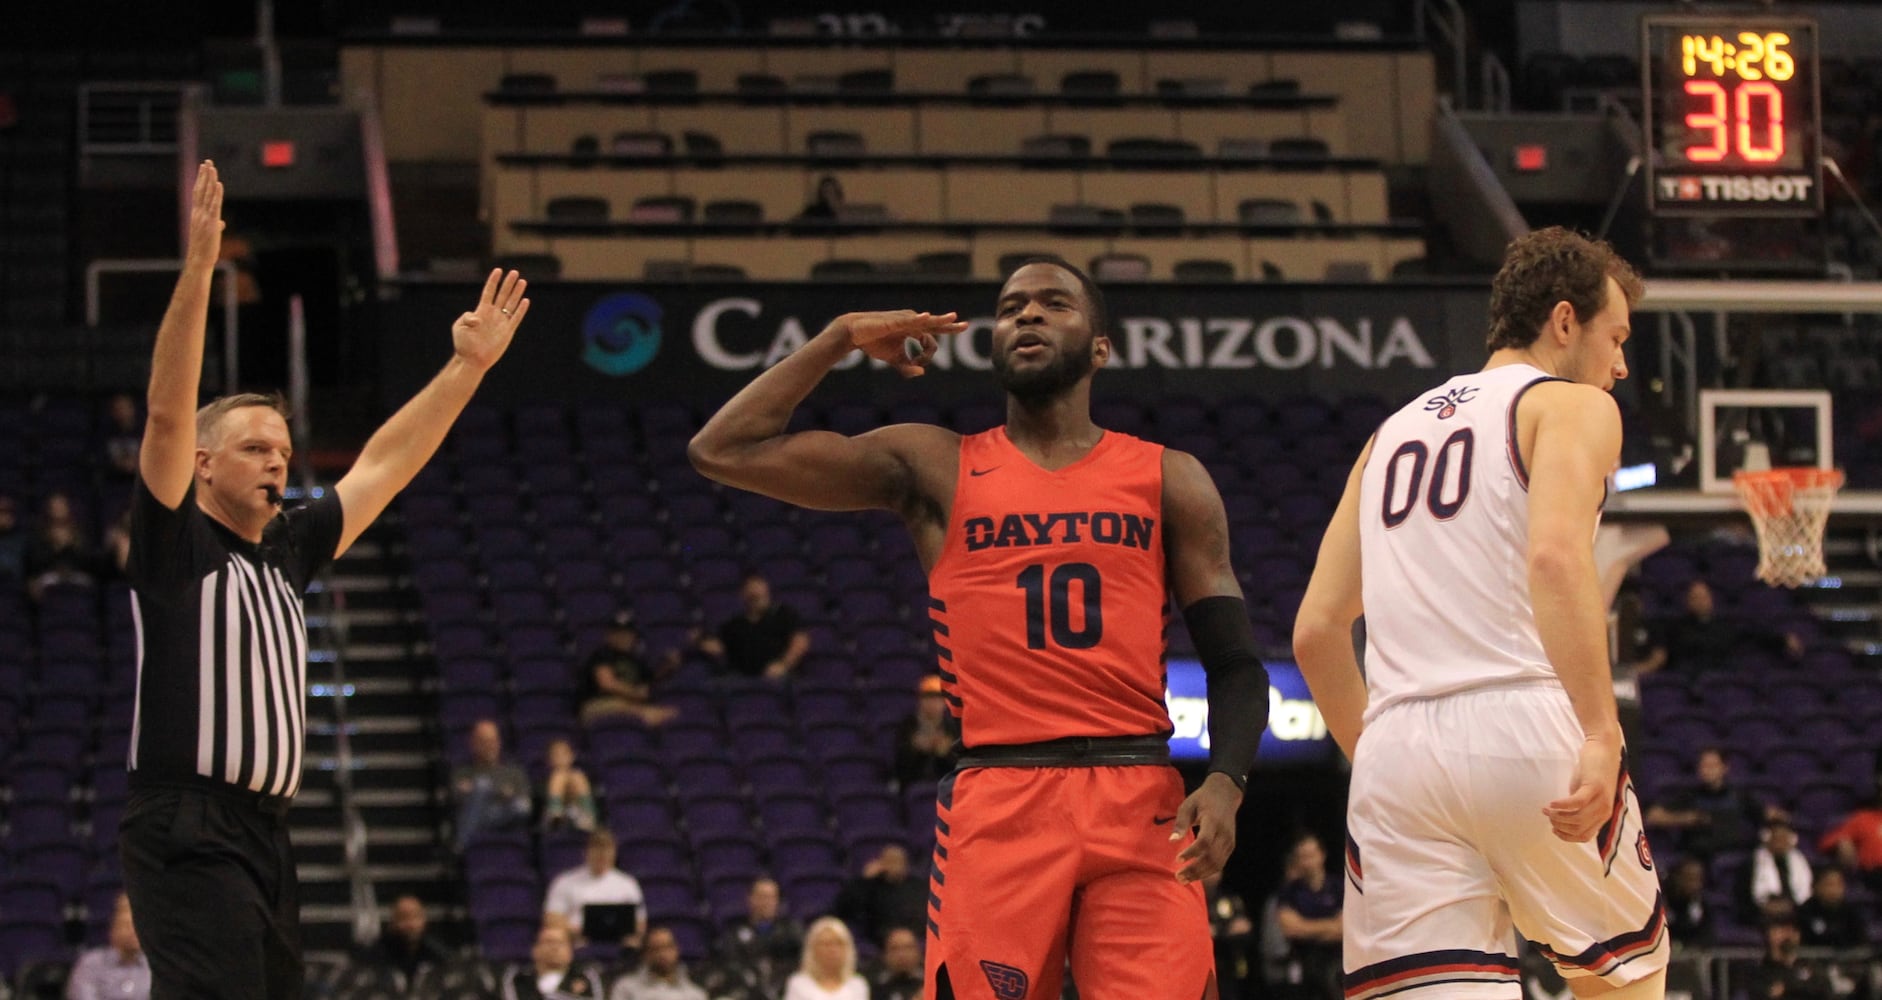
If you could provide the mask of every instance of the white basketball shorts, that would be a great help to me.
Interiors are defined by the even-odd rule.
[[[1521,996],[1513,927],[1570,977],[1594,975],[1619,987],[1665,968],[1669,955],[1662,898],[1638,803],[1623,761],[1611,817],[1591,843],[1570,843],[1556,838],[1542,809],[1568,792],[1583,738],[1566,695],[1557,684],[1530,684],[1495,687],[1389,707],[1365,727],[1357,748],[1349,797],[1344,916],[1345,997],[1352,1000],[1404,995],[1513,998]]]

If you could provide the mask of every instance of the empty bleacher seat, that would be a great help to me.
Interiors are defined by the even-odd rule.
[[[605,223],[609,217],[609,205],[605,198],[585,196],[560,196],[549,200],[545,206],[545,215],[550,221],[564,223]]]
[[[1035,82],[1030,76],[1014,73],[999,73],[977,75],[969,79],[965,88],[970,96],[1020,98],[1032,96],[1035,89]]]
[[[1301,223],[1302,215],[1299,205],[1290,199],[1268,198],[1253,198],[1244,200],[1237,206],[1238,220],[1244,226],[1293,226]]]
[[[1116,71],[1105,69],[1068,71],[1061,79],[1060,92],[1068,96],[1106,98],[1117,96],[1121,89],[1121,78]]]
[[[848,94],[866,94],[879,95],[892,93],[895,85],[893,70],[872,68],[846,72],[839,75],[836,81],[836,88],[839,93]]]
[[[1093,259],[1090,263],[1090,274],[1096,281],[1144,281],[1150,278],[1151,272],[1149,259],[1142,254],[1120,253],[1109,253]]]
[[[627,221],[636,223],[677,225],[692,223],[697,206],[693,198],[682,196],[647,196],[635,200],[627,215]]]
[[[552,74],[540,73],[514,73],[501,77],[498,87],[498,93],[507,96],[554,94],[557,89],[557,80]]]
[[[1229,261],[1217,259],[1195,258],[1176,261],[1173,267],[1173,276],[1177,281],[1196,282],[1234,281],[1237,275],[1235,266]]]
[[[866,145],[861,134],[853,131],[837,130],[819,130],[807,134],[805,148],[808,155],[821,158],[861,157],[867,153]]]
[[[625,130],[614,133],[608,149],[611,155],[619,157],[637,157],[658,158],[671,156],[673,147],[671,138],[662,132]]]
[[[696,71],[685,69],[668,69],[645,73],[643,77],[645,91],[650,94],[669,95],[690,95],[699,93],[699,78]]]
[[[1184,210],[1178,205],[1145,202],[1132,204],[1127,211],[1132,228],[1141,235],[1170,235],[1180,230],[1186,221]]]
[[[1092,148],[1090,137],[1074,134],[1047,134],[1027,137],[1021,141],[1019,152],[1021,156],[1032,158],[1081,158],[1090,156]]]

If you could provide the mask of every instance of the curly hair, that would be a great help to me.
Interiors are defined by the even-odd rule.
[[[1491,283],[1487,345],[1490,352],[1505,348],[1526,348],[1535,342],[1557,302],[1570,303],[1578,322],[1586,322],[1607,304],[1606,278],[1614,278],[1630,307],[1640,299],[1644,286],[1637,272],[1606,243],[1560,227],[1547,227],[1520,237],[1509,244],[1502,266]]]

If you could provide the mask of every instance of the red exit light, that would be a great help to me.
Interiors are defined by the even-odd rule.
[[[284,168],[293,166],[296,158],[296,144],[290,140],[265,141],[261,147],[261,162],[264,167],[273,168]]]
[[[1513,161],[1515,170],[1523,172],[1539,172],[1547,169],[1547,147],[1540,144],[1526,144],[1517,146],[1513,149]]]

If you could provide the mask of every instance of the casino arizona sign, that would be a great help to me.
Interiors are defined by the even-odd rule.
[[[1411,319],[1404,315],[1351,317],[1278,315],[1259,318],[1244,316],[1150,316],[1125,314],[1118,319],[1111,367],[1131,369],[1216,370],[1264,369],[1434,369],[1438,363]],[[785,315],[772,326],[763,319],[764,303],[751,297],[724,297],[707,302],[695,315],[691,328],[691,341],[701,361],[726,372],[769,367],[805,344],[815,331],[796,315]],[[990,370],[991,317],[975,317],[964,335],[944,341],[932,363],[936,369]],[[846,369],[861,364],[864,357],[858,352],[837,367]],[[755,320],[765,337],[755,337],[749,325]],[[732,335],[727,325],[744,327]]]

